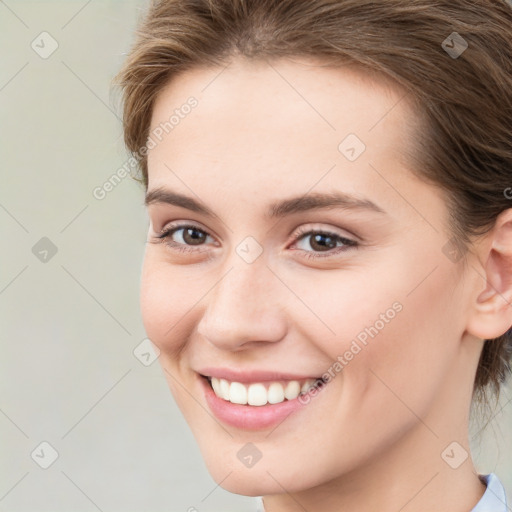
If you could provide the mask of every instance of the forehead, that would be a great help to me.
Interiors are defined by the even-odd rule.
[[[194,68],[178,74],[159,92],[153,107],[151,123],[152,128],[167,120],[172,112],[193,96],[198,100],[200,107],[193,112],[193,117],[203,124],[209,120],[230,127],[244,126],[246,132],[253,132],[264,127],[266,132],[275,127],[286,127],[288,131],[313,131],[318,129],[341,134],[348,129],[359,131],[369,130],[382,123],[388,125],[399,117],[411,117],[411,113],[407,111],[404,92],[396,83],[374,74],[372,78],[368,73],[349,65],[333,67],[310,59],[284,59],[269,61],[240,58],[231,61],[224,67]],[[249,118],[254,122],[250,127],[246,122]],[[294,120],[301,120],[307,123],[295,124]]]
[[[239,59],[230,62],[225,68],[194,68],[177,76],[161,90],[154,104],[150,133],[160,128],[161,138],[148,153],[149,189],[172,182],[174,188],[184,190],[184,183],[193,183],[195,190],[212,186],[217,191],[221,183],[225,194],[229,187],[243,197],[260,193],[268,195],[284,186],[291,193],[304,193],[321,180],[322,189],[334,188],[356,194],[361,190],[378,194],[382,191],[383,181],[375,178],[375,169],[393,166],[397,175],[406,171],[403,151],[411,137],[416,119],[401,89],[348,66],[335,68],[305,60],[251,61]],[[192,97],[196,102],[195,108],[183,108]],[[174,114],[174,121],[169,128],[169,120]]]

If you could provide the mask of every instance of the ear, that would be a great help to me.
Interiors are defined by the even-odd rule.
[[[497,218],[492,231],[485,235],[484,243],[479,244],[478,253],[479,262],[478,267],[474,265],[472,269],[480,275],[479,280],[485,279],[484,290],[479,292],[473,304],[473,310],[467,328],[470,333],[482,339],[494,339],[505,333],[512,325],[512,207],[501,213]]]

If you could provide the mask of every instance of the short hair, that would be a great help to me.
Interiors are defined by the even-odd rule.
[[[254,59],[274,59],[303,56],[331,65],[352,65],[364,72],[395,84],[406,93],[422,126],[421,135],[416,134],[410,156],[416,164],[411,171],[425,180],[442,188],[446,193],[453,242],[463,256],[467,253],[471,237],[485,234],[492,228],[498,215],[511,206],[511,196],[503,191],[512,182],[512,8],[503,0],[153,0],[136,31],[136,39],[114,83],[122,88],[124,138],[127,149],[137,158],[144,185],[147,189],[147,155],[138,153],[148,139],[153,106],[160,91],[177,75],[191,68],[224,66],[238,56]],[[496,339],[485,340],[474,381],[473,400],[487,401],[489,389],[498,399],[501,385],[511,374],[512,334],[510,330]]]

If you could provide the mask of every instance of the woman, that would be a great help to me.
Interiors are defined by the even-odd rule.
[[[497,474],[477,475],[469,451],[468,424],[471,405],[496,396],[510,372],[512,307],[512,11],[503,0],[154,0],[137,32],[137,39],[117,79],[124,91],[124,126],[126,146],[139,161],[150,223],[141,284],[141,311],[148,336],[160,351],[160,361],[172,392],[197,441],[212,477],[229,492],[263,498],[259,506],[267,512],[308,511],[506,511],[506,496]]]

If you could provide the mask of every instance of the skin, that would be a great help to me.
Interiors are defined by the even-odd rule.
[[[331,69],[301,58],[270,62],[233,59],[227,68],[196,68],[177,76],[161,91],[153,108],[152,130],[194,95],[199,104],[148,153],[149,191],[161,187],[193,197],[216,214],[211,218],[180,206],[156,202],[147,205],[150,222],[141,283],[141,309],[146,333],[161,352],[159,358],[172,394],[196,438],[210,473],[228,492],[263,497],[266,512],[309,511],[468,511],[474,507],[486,489],[478,478],[470,456],[454,470],[440,455],[452,442],[458,442],[456,456],[469,451],[468,424],[473,382],[484,339],[499,336],[510,326],[511,217],[509,209],[501,215],[494,230],[476,242],[467,259],[454,262],[441,250],[450,238],[445,192],[416,178],[404,154],[416,134],[416,118],[400,90],[349,68]],[[309,403],[273,429],[251,432],[220,423],[209,411],[195,370],[206,366],[284,371],[321,376],[348,350],[353,339],[397,302],[403,307]],[[264,215],[271,203],[297,195],[335,190],[373,201],[386,213],[360,209],[324,208],[269,219]],[[338,242],[327,258],[310,259],[307,254],[325,254],[309,235],[293,238],[299,227],[328,231],[360,243],[356,248]],[[182,228],[164,240],[156,238],[161,229],[174,222],[195,224],[208,237],[195,246]],[[350,132],[365,142],[366,150],[352,163],[337,148]],[[236,253],[236,246],[251,235],[264,252],[250,264]],[[242,464],[236,454],[248,441],[257,446],[263,457],[249,469]],[[164,242],[190,247],[192,252],[180,252]]]

